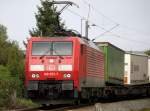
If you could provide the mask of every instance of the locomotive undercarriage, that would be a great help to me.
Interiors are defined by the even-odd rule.
[[[127,86],[108,86],[100,88],[91,88],[93,87],[82,88],[81,94],[77,92],[74,88],[73,83],[73,81],[60,81],[52,80],[49,80],[45,81],[30,81],[27,89],[28,97],[35,101],[36,101],[43,104],[61,104],[76,103],[81,100],[95,100],[103,98],[108,98],[108,99],[120,97],[126,97],[131,96],[129,97],[137,96],[141,96],[150,95],[150,89],[149,85]]]
[[[27,91],[28,98],[30,98],[34,100],[34,99],[47,100],[52,100],[65,99],[63,98],[68,99],[73,99],[74,97],[73,82],[74,81],[60,81],[52,80],[48,80],[46,81],[30,81],[28,86]]]

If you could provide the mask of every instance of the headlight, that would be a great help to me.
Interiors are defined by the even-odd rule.
[[[64,78],[71,78],[71,74],[64,74]]]
[[[37,76],[34,74],[32,74],[32,78],[35,78]]]
[[[67,74],[67,77],[70,78],[71,76],[71,74]]]
[[[68,75],[64,74],[64,78],[67,78],[67,76]]]
[[[32,74],[32,78],[39,78],[40,77],[39,74]]]
[[[37,77],[35,78],[39,78],[39,74],[34,75]]]

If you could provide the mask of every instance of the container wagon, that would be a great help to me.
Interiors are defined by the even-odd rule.
[[[125,69],[124,80],[124,84],[129,85],[137,85],[148,84],[149,82],[148,66],[148,56],[144,55],[135,54],[131,53],[126,53],[125,56]]]
[[[148,78],[149,80],[148,69],[148,56],[144,55],[142,55],[131,53],[126,52],[125,57],[125,61],[124,68],[125,66],[124,82],[124,87],[128,88],[127,89],[127,94],[130,95],[134,96],[135,95],[149,95],[150,93],[149,81]]]
[[[124,71],[124,54],[125,52],[121,49],[115,46],[108,42],[98,42],[96,43],[99,48],[102,49],[103,52],[105,56],[105,82],[106,84],[123,85]]]
[[[139,77],[135,76],[139,73],[136,73],[135,71],[134,76],[132,74],[132,81],[135,80],[137,79],[135,78],[142,78],[142,81],[144,82],[140,82],[137,84],[126,84],[127,79],[126,77],[125,70],[126,66],[125,63],[126,59],[125,57],[126,55],[124,50],[123,52],[123,50],[108,42],[96,42],[96,44],[99,48],[103,50],[105,61],[105,84],[103,96],[104,97],[121,96],[119,97],[132,95],[133,96],[149,94],[150,93],[149,89],[148,80],[148,74],[147,70],[148,66],[148,60],[147,56],[139,56],[139,60],[138,64],[142,67],[139,67],[144,69],[140,69],[145,73],[142,75],[138,75]],[[132,69],[128,69],[129,72],[132,72]],[[140,62],[140,57],[143,58],[145,59],[143,60],[142,58]],[[135,59],[131,60],[132,61]],[[144,62],[144,66],[143,64]],[[129,82],[129,79],[128,80]]]

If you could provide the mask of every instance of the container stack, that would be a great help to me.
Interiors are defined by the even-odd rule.
[[[124,83],[127,85],[136,85],[147,84],[149,81],[148,66],[148,56],[144,55],[135,54],[131,53],[126,53],[125,56],[125,68]]]
[[[104,61],[105,65],[104,63],[105,71],[105,82],[106,84],[110,84],[123,85],[124,77],[124,56],[125,52],[121,49],[115,46],[108,42],[96,42],[96,45],[101,49],[102,49],[103,52],[105,56],[105,63]]]

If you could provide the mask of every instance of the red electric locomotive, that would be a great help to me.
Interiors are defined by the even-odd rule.
[[[62,102],[64,103],[73,100],[85,99],[89,99],[95,97],[101,96],[102,92],[99,91],[100,88],[104,87],[104,58],[103,54],[99,48],[92,42],[86,39],[77,37],[51,37],[47,38],[37,37],[31,37],[28,41],[26,53],[26,68],[25,66],[26,75],[25,84],[27,92],[27,96],[32,99],[36,100],[40,100],[44,104],[43,102],[48,102],[52,104],[56,104]]]

